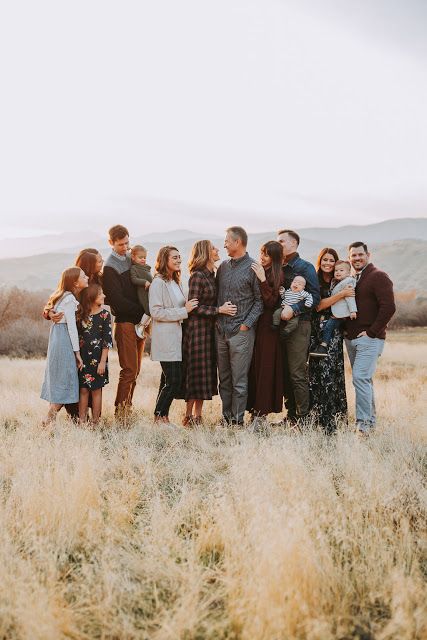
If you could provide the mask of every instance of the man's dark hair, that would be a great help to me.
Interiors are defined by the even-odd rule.
[[[226,231],[226,232],[231,234],[234,238],[235,239],[239,238],[241,241],[243,246],[246,247],[248,242],[248,238],[247,233],[242,227],[236,226],[232,226],[234,227],[229,227]]]
[[[113,242],[117,241],[115,240],[120,240],[124,238],[129,235],[127,228],[121,225],[115,225],[110,228],[108,232],[110,240]]]
[[[285,233],[287,234],[295,240],[296,240],[297,244],[297,247],[300,243],[300,237],[298,233],[292,230],[286,229],[282,229],[277,232],[277,235],[280,235]]]
[[[363,246],[365,253],[368,253],[368,248],[366,244],[364,242],[360,241],[355,241],[348,246],[349,253],[352,248],[357,248]]]

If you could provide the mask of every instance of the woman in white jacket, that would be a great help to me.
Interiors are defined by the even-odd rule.
[[[43,424],[45,426],[52,422],[63,405],[79,402],[79,393],[78,370],[82,365],[76,321],[76,312],[78,305],[77,296],[82,289],[88,286],[88,276],[78,267],[72,267],[63,271],[58,287],[49,300],[48,307],[56,313],[63,313],[58,322],[52,324],[50,331],[46,366],[44,380],[41,392],[41,398],[47,400],[50,404],[48,414]]]
[[[165,246],[160,249],[157,256],[155,268],[156,274],[149,290],[149,305],[152,318],[151,357],[152,361],[159,361],[162,369],[160,384],[154,414],[156,423],[164,423],[169,424],[169,410],[174,398],[179,397],[181,392],[182,378],[182,322],[198,304],[197,298],[187,301],[180,283],[181,258],[177,247]]]

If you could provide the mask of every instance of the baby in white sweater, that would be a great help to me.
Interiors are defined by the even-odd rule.
[[[320,345],[310,352],[310,356],[315,357],[326,357],[328,354],[328,347],[331,340],[336,329],[339,329],[346,318],[356,319],[357,315],[357,305],[354,297],[347,296],[331,306],[332,314],[324,324],[322,328]],[[332,296],[340,292],[350,284],[354,289],[356,285],[356,279],[351,276],[351,266],[349,262],[340,260],[335,263],[334,278],[331,284],[332,288],[330,294]]]

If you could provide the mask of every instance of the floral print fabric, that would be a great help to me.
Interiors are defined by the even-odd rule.
[[[100,312],[89,316],[87,320],[78,323],[80,352],[84,365],[83,369],[79,373],[79,385],[93,390],[101,388],[108,383],[108,362],[103,375],[98,375],[97,370],[102,354],[103,348],[112,348],[112,341],[111,318],[110,314],[106,309]]]
[[[338,421],[347,422],[347,404],[345,382],[343,344],[343,337],[340,329],[335,329],[328,349],[329,357],[321,358],[309,358],[309,377],[311,408],[317,415],[318,422],[326,433],[332,433],[336,430]],[[318,312],[313,312],[310,350],[316,347],[321,341],[323,325],[331,315],[331,308]],[[328,297],[330,293],[328,289],[321,289],[322,298]]]

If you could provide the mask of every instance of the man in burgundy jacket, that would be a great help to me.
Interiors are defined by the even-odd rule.
[[[376,418],[373,383],[372,379],[376,368],[378,358],[383,351],[387,324],[395,312],[393,284],[388,275],[369,262],[370,256],[366,245],[362,242],[353,242],[349,247],[349,259],[355,272],[356,280],[356,290],[357,318],[354,320],[346,319],[346,345],[352,369],[353,383],[356,395],[356,424],[357,432],[361,435],[367,435],[375,426]]]

